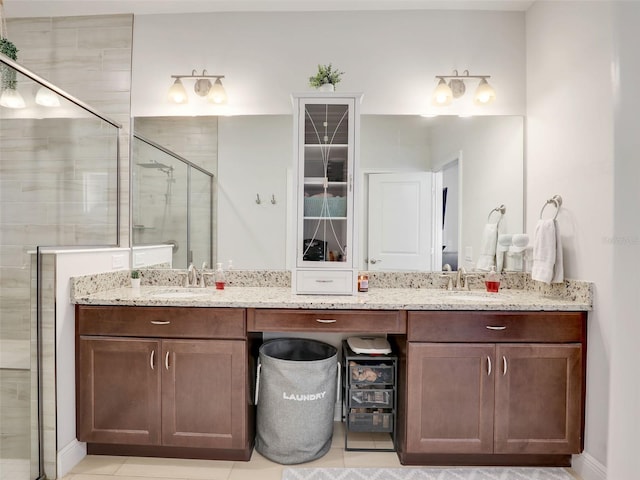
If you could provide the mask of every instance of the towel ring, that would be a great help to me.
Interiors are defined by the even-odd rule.
[[[499,223],[502,217],[505,213],[506,212],[506,208],[504,204],[501,205],[491,210],[487,218],[487,222],[489,222],[491,215],[495,212],[501,213],[500,214],[500,218],[499,218],[497,223]]]
[[[556,209],[555,213],[553,217],[553,220],[555,220],[558,214],[560,208],[562,204],[562,197],[559,195],[554,195],[554,196],[546,201],[542,208],[540,212],[540,219],[542,219],[542,216],[545,209],[547,205],[553,204],[554,205]]]

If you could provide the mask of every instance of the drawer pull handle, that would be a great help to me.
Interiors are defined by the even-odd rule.
[[[156,325],[167,325],[171,323],[170,321],[159,321],[153,320],[152,319],[151,324]]]
[[[169,370],[169,352],[167,352],[165,356],[165,366],[166,370]]]
[[[488,355],[487,357],[487,362],[488,360],[487,366],[488,376],[490,376],[492,371],[492,366],[491,359]]]
[[[153,371],[155,367],[155,350],[153,350],[151,351],[150,360],[150,366]]]
[[[333,280],[329,279],[316,279],[315,281],[318,283],[333,283]]]
[[[328,324],[332,323],[336,323],[338,321],[335,319],[316,319],[316,322],[321,323]]]
[[[508,327],[504,326],[495,326],[487,325],[486,328],[490,330],[497,330],[499,331],[504,330]]]

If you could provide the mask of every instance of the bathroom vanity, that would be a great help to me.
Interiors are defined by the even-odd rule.
[[[386,335],[398,356],[398,402],[397,451],[402,464],[537,465],[570,465],[571,454],[581,452],[583,446],[587,304],[515,291],[488,298],[482,291],[457,296],[437,289],[372,289],[367,294],[348,296],[295,296],[288,288],[240,287],[178,297],[165,287],[144,287],[136,294],[126,287],[76,298],[77,439],[88,443],[88,453],[246,460],[252,455],[254,428],[253,384],[257,350],[264,332],[334,332],[347,336],[358,333]]]

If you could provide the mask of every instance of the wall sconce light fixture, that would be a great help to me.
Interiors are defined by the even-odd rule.
[[[17,109],[25,108],[26,105],[24,99],[18,90],[14,88],[5,88],[0,96],[0,106],[8,108]]]
[[[20,92],[16,89],[6,88],[0,96],[0,106],[8,108],[17,109],[26,108],[26,103]],[[60,99],[56,93],[44,86],[41,86],[38,90],[35,97],[35,103],[41,106],[50,107],[60,107]]]
[[[488,75],[470,75],[467,69],[460,76],[457,70],[453,70],[453,75],[434,77],[439,80],[432,97],[433,104],[437,106],[446,106],[451,104],[454,98],[458,98],[464,95],[466,88],[464,81],[466,79],[481,79],[474,95],[474,103],[478,105],[486,105],[494,101],[496,97],[495,90],[488,84],[487,79],[491,77]]]
[[[55,92],[44,86],[41,86],[37,91],[35,98],[36,104],[47,107],[60,107],[60,101],[58,96]]]
[[[184,104],[188,103],[188,96],[185,88],[182,82],[182,78],[191,78],[196,79],[194,87],[194,92],[199,96],[206,97],[209,102],[216,104],[223,104],[227,103],[228,98],[221,81],[224,75],[208,75],[205,69],[200,76],[194,69],[191,75],[171,75],[175,80],[174,84],[169,88],[168,98],[170,102],[178,104]],[[212,77],[216,80],[212,83],[211,81]]]

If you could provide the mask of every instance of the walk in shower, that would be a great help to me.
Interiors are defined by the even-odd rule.
[[[172,244],[173,248],[172,263],[173,268],[186,268],[190,262],[200,268],[205,261],[211,268],[213,255],[212,229],[213,219],[213,194],[214,178],[213,174],[166,148],[135,133],[132,142],[132,210],[133,228],[132,237],[134,247],[144,245]]]
[[[16,82],[3,82],[3,97],[0,101],[0,480],[27,480],[41,478],[56,478],[56,457],[58,449],[56,406],[57,351],[56,282],[60,272],[56,272],[55,251],[72,247],[117,246],[119,242],[119,144],[120,126],[0,53],[0,75]]]

